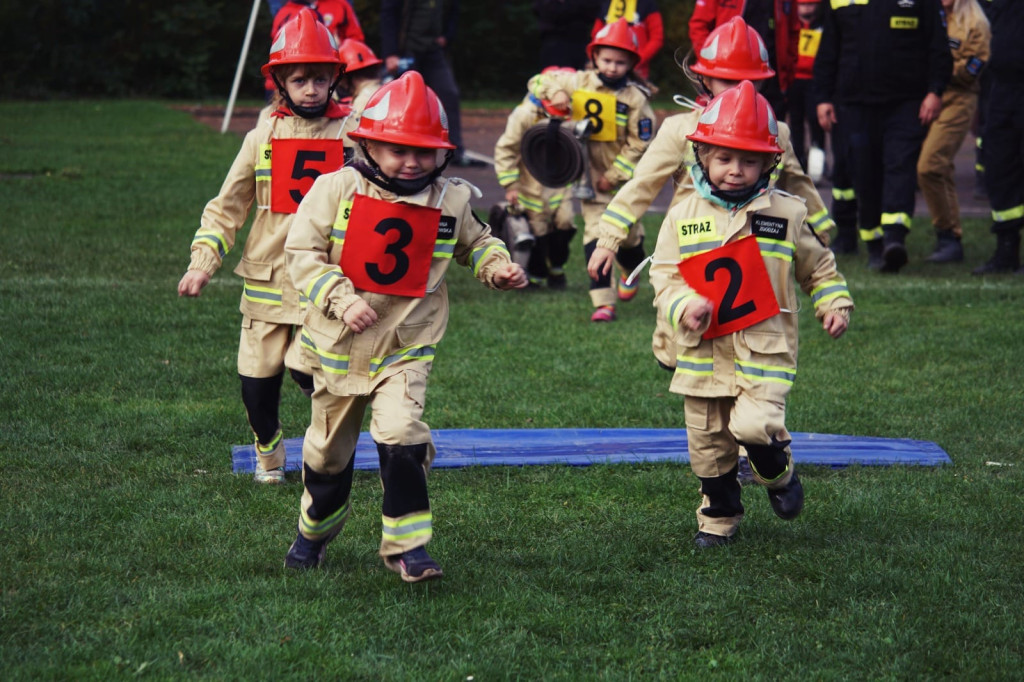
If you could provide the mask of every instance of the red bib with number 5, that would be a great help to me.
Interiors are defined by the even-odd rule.
[[[685,280],[697,293],[710,300],[714,307],[710,326],[701,338],[711,339],[744,329],[771,317],[780,311],[756,238],[749,236],[680,262],[677,267]]]
[[[297,211],[298,205],[317,177],[325,173],[332,172],[341,168],[344,162],[344,145],[340,139],[321,139],[289,138],[287,139],[272,139],[271,144],[271,212],[293,214]]]
[[[425,293],[441,217],[441,209],[402,203],[394,203],[356,194],[353,200],[340,262],[341,269],[357,289],[392,295],[422,298]]]

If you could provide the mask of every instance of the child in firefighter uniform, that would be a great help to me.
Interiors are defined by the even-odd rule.
[[[313,568],[322,561],[326,546],[342,530],[349,513],[355,449],[366,408],[372,409],[369,431],[377,445],[383,490],[381,558],[408,583],[441,576],[441,569],[424,548],[432,536],[432,519],[425,476],[435,454],[429,427],[421,420],[428,376],[449,317],[445,274],[452,260],[471,268],[475,277],[491,288],[504,289],[526,286],[526,273],[511,261],[507,250],[474,215],[469,202],[471,189],[462,182],[440,176],[455,147],[449,140],[444,109],[418,72],[410,71],[381,87],[368,101],[356,131],[349,134],[360,143],[352,165],[318,178],[300,206],[286,244],[290,276],[309,299],[302,335],[303,350],[315,364],[311,423],[306,432],[303,447],[303,484],[297,537],[284,560],[290,568]],[[448,150],[443,165],[437,166],[437,150]]]
[[[989,57],[990,23],[976,0],[941,0],[947,19],[947,33],[953,60],[952,78],[942,96],[942,107],[937,119],[931,123],[921,149],[917,165],[918,186],[930,212],[936,235],[936,246],[926,261],[933,263],[963,262],[962,233],[959,205],[954,177],[954,160],[974,120],[980,91],[979,76]]]
[[[342,75],[339,81],[338,91],[342,102],[351,108],[351,112],[345,120],[343,131],[343,140],[345,144],[345,160],[350,161],[354,152],[356,143],[348,137],[348,133],[355,131],[358,126],[361,112],[370,98],[382,84],[381,71],[383,63],[365,43],[354,39],[346,39],[340,44],[339,55],[342,66]]]
[[[237,364],[248,421],[254,433],[258,458],[254,478],[259,483],[284,483],[285,457],[282,429],[278,419],[281,388],[285,366],[306,394],[312,393],[313,381],[300,358],[297,330],[302,321],[305,297],[294,287],[285,267],[284,242],[300,200],[317,175],[339,169],[343,160],[342,123],[348,111],[330,99],[340,69],[335,38],[310,9],[303,9],[277,33],[263,72],[278,87],[277,103],[246,136],[218,195],[206,205],[191,245],[191,261],[178,286],[179,296],[198,297],[232,247],[255,204],[254,218],[240,261],[234,272],[245,280],[240,307],[243,316]]]
[[[597,242],[588,262],[588,270],[592,278],[608,272],[615,254],[642,226],[640,219],[670,177],[675,182],[675,189],[670,206],[674,206],[694,190],[688,172],[694,161],[692,145],[686,137],[695,130],[707,101],[746,80],[761,82],[774,73],[769,65],[767,49],[758,33],[737,16],[712,31],[692,67],[685,69],[703,94],[689,112],[672,115],[665,119],[652,143],[637,165],[635,177],[623,186],[604,211],[596,230]],[[834,224],[813,182],[805,173],[793,150],[788,126],[779,121],[779,143],[784,151],[781,162],[773,171],[772,180],[776,187],[804,199],[808,212],[807,222],[824,243],[828,243],[828,231]],[[670,329],[661,317],[652,341],[654,354],[661,365],[667,368],[675,367],[675,350]]]
[[[794,279],[811,298],[817,319],[834,339],[846,330],[853,303],[843,277],[837,272],[834,256],[807,224],[804,201],[770,187],[769,175],[783,149],[778,144],[778,125],[771,107],[747,80],[710,101],[689,139],[695,143],[695,162],[690,171],[694,189],[670,209],[660,230],[651,273],[657,311],[672,326],[677,356],[670,391],[685,395],[685,418],[691,467],[701,483],[702,502],[697,511],[698,531],[694,541],[700,549],[729,543],[743,516],[737,461],[740,445],[747,451],[755,482],[766,486],[773,511],[782,519],[794,519],[803,508],[803,489],[793,465],[785,422],[785,402],[796,373],[798,326]]]
[[[625,19],[619,19],[600,30],[586,49],[593,68],[573,73],[557,72],[541,74],[532,78],[528,89],[539,100],[548,100],[557,108],[572,106],[573,120],[589,119],[592,127],[586,143],[590,169],[589,181],[594,191],[593,198],[581,198],[581,210],[584,221],[584,253],[588,260],[596,245],[598,223],[616,188],[633,177],[636,166],[653,136],[654,114],[648,100],[650,93],[646,86],[634,79],[631,72],[640,57],[635,36]],[[590,296],[594,309],[591,320],[597,322],[614,321],[616,300],[630,300],[636,295],[636,286],[624,286],[622,279],[617,291],[611,287],[610,273],[606,272],[597,277],[591,275]],[[620,267],[627,275],[644,260],[642,228],[630,234],[623,240],[617,256]]]
[[[569,247],[576,230],[573,222],[574,214],[569,187],[553,188],[546,187],[529,172],[523,162],[521,149],[524,134],[536,124],[553,119],[566,119],[571,114],[568,108],[559,110],[529,94],[510,114],[504,131],[496,143],[494,153],[494,166],[499,184],[504,188],[508,210],[521,212],[527,218],[534,241],[528,258],[527,271],[531,287],[540,285],[545,280],[551,289],[564,289],[568,283],[563,268],[569,257]],[[574,73],[573,69],[560,69],[556,66],[552,70]]]

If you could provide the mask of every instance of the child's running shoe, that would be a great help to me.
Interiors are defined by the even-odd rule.
[[[634,280],[633,284],[628,284],[626,276],[620,275],[617,281],[617,294],[620,301],[628,301],[634,298],[638,291],[639,283],[639,279]]]
[[[318,567],[324,558],[327,542],[323,540],[317,541],[307,539],[300,532],[288,551],[285,558],[285,566],[289,568],[304,570]]]
[[[604,305],[595,309],[591,317],[591,322],[610,322],[616,319],[615,307],[611,305]]]
[[[284,466],[279,467],[268,470],[264,469],[261,464],[257,462],[253,478],[255,482],[263,484],[282,484],[286,483]]]
[[[386,557],[384,561],[387,568],[399,574],[403,581],[411,583],[442,577],[443,571],[439,565],[427,552],[422,546],[402,553]]]

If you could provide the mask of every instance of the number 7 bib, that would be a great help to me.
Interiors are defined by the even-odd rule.
[[[697,293],[710,300],[714,307],[710,326],[701,338],[711,339],[744,329],[771,317],[780,311],[756,238],[749,236],[679,262],[677,267],[685,280]]]
[[[441,208],[389,202],[356,193],[353,201],[340,260],[341,270],[357,289],[391,295],[422,298],[425,292],[441,217]]]

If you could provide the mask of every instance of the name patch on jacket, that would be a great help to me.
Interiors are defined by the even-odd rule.
[[[344,149],[342,140],[328,139],[290,138],[286,139],[272,139],[271,144],[271,211],[275,213],[295,214],[299,204],[314,182],[322,174],[338,170],[344,164]]]
[[[653,132],[653,125],[651,119],[647,118],[642,118],[638,124],[638,135],[641,140],[646,141],[651,139]]]
[[[919,24],[919,19],[916,17],[906,17],[894,16],[890,18],[890,29],[917,29]]]
[[[441,220],[441,209],[402,203],[393,203],[356,193],[353,201],[340,260],[341,270],[357,289],[391,295],[422,298],[425,292]]]
[[[774,239],[783,239],[787,233],[788,221],[783,218],[760,215],[753,215],[751,219],[751,231],[753,235],[763,237]]]
[[[744,329],[778,314],[780,310],[756,237],[744,237],[736,241],[684,260],[676,266],[687,284],[699,294],[712,302],[714,310],[708,330],[701,337],[705,339],[711,339]]]
[[[437,237],[438,240],[449,240],[455,237],[456,218],[453,216],[442,215],[438,226]]]

